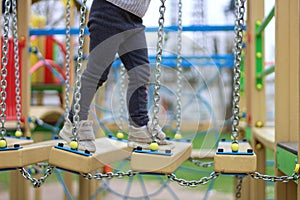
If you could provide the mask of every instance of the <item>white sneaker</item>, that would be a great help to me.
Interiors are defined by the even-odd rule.
[[[78,149],[83,151],[87,150],[90,152],[95,152],[96,150],[95,141],[95,137],[94,132],[92,126],[92,121],[88,120],[83,120],[79,122],[78,127],[77,134],[79,135],[77,136],[78,142]],[[74,138],[74,137],[72,133],[73,125],[68,119],[64,124],[64,125],[59,134],[59,136],[63,139],[68,143],[70,143]]]
[[[141,147],[144,149],[148,149],[150,148],[150,144],[153,142],[152,133],[154,129],[151,122],[148,122],[148,124],[144,126],[140,127],[129,126],[128,141],[128,147],[133,148]],[[174,144],[171,142],[166,140],[166,134],[162,131],[160,127],[158,127],[158,133],[154,138],[154,139],[159,145],[159,149],[161,150],[170,149],[174,148]]]

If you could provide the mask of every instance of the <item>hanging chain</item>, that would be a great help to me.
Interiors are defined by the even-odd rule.
[[[235,15],[236,19],[235,24],[235,38],[234,53],[235,61],[233,71],[233,102],[232,107],[233,105],[232,111],[233,111],[232,132],[233,140],[236,141],[238,137],[239,114],[239,104],[240,96],[239,92],[240,88],[240,77],[241,73],[240,69],[241,65],[241,60],[243,36],[244,15],[245,13],[245,0],[235,0]]]
[[[64,106],[65,112],[64,111],[65,122],[66,120],[67,122],[70,109],[69,105],[70,93],[70,64],[71,60],[70,57],[71,35],[70,31],[71,27],[70,23],[71,14],[70,12],[71,8],[70,4],[70,0],[67,0],[66,5],[66,47],[65,66],[65,72],[66,76],[65,83],[66,87],[65,88],[65,108]]]
[[[12,2],[13,23],[13,32],[14,52],[14,57],[15,77],[15,82],[16,102],[16,111],[17,127],[17,131],[21,131],[21,97],[20,78],[20,73],[19,58],[19,54],[18,27],[17,22],[18,24],[17,17],[17,2],[18,1],[14,0]]]
[[[78,133],[77,134],[78,124],[80,120],[79,115],[78,115],[80,111],[80,106],[79,102],[81,98],[81,92],[80,94],[81,84],[81,76],[83,55],[84,35],[84,31],[86,19],[86,12],[87,10],[86,5],[86,1],[88,0],[83,0],[82,3],[80,10],[80,19],[79,36],[78,41],[79,39],[78,55],[76,67],[76,73],[75,92],[74,96],[75,101],[74,108],[74,113],[75,111],[73,118],[74,125],[72,133],[76,141],[77,137]]]
[[[176,133],[179,134],[180,134],[181,117],[182,111],[181,107],[182,87],[182,73],[183,69],[182,64],[182,58],[181,54],[182,46],[182,2],[183,1],[179,0],[178,9],[178,23],[177,42],[177,89],[176,94],[177,92],[176,99],[177,104],[176,107],[177,112],[176,115],[177,122],[176,125]]]
[[[39,188],[53,172],[55,168],[56,167],[51,166],[47,168],[44,175],[42,177],[38,178],[33,178],[29,172],[24,168],[19,168],[19,170],[23,177],[31,182],[34,188]]]
[[[0,114],[1,122],[1,139],[3,139],[6,133],[5,123],[6,121],[6,102],[7,95],[6,91],[7,85],[7,79],[6,81],[7,73],[8,57],[8,47],[9,21],[9,13],[11,5],[11,4],[10,0],[5,0],[5,13],[4,11],[3,33],[2,38],[3,36],[2,52],[2,56],[1,81],[1,116]]]
[[[189,162],[190,161],[197,166],[200,167],[206,168],[214,166],[214,162],[202,162],[202,161],[191,158],[189,158]]]
[[[168,175],[168,178],[172,181],[176,182],[181,186],[195,187],[201,184],[203,185],[214,179],[216,179],[219,175],[220,174],[216,172],[212,172],[208,177],[202,177],[200,180],[196,181],[197,180],[188,181],[183,179],[177,178],[175,174],[172,174]]]
[[[125,99],[124,101],[125,95],[124,93],[125,89],[125,78],[126,70],[122,63],[121,65],[120,68],[120,124],[119,128],[121,132],[124,132],[123,122],[125,118]]]
[[[237,176],[238,182],[236,188],[236,198],[240,198],[241,196],[241,192],[242,186],[243,176]]]
[[[157,47],[156,58],[155,77],[154,90],[153,101],[154,99],[153,115],[152,124],[153,128],[153,132],[152,134],[153,140],[158,133],[159,119],[158,120],[159,109],[159,105],[160,97],[159,93],[160,87],[160,78],[161,74],[162,56],[163,47],[164,31],[164,15],[166,7],[165,6],[165,0],[161,0],[161,5],[159,9],[160,16],[158,21],[159,25],[158,30],[158,36]]]
[[[258,172],[253,172],[255,173],[250,173],[251,177],[255,179],[260,179],[264,181],[275,182],[285,182],[294,181],[299,179],[299,175],[298,173],[294,173],[290,176],[273,176],[261,174]]]
[[[101,173],[97,173],[93,175],[94,174],[88,173],[81,174],[84,178],[89,180],[93,179],[97,180],[101,180],[105,178],[109,179],[114,178],[121,178],[119,179],[126,177],[132,177],[136,175],[137,173],[131,170],[130,170],[126,172],[120,172],[112,173],[114,172]]]

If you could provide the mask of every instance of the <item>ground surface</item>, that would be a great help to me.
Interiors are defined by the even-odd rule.
[[[146,186],[147,194],[151,195],[159,190],[159,194],[152,196],[148,198],[141,198],[143,195],[143,190],[139,182],[133,182],[131,186],[133,189],[129,192],[130,196],[135,198],[127,198],[130,199],[136,199],[140,200],[144,199],[157,200],[171,200],[175,199],[184,200],[199,200],[204,199],[205,195],[205,191],[199,191],[199,188],[189,188],[180,186],[176,183],[169,183],[168,186],[161,189],[161,185],[156,181],[147,181]],[[64,200],[63,195],[64,193],[63,188],[60,184],[54,183],[50,183],[42,186],[41,192],[42,200]],[[120,200],[125,198],[118,196],[118,194],[114,194],[115,192],[124,194],[128,186],[128,182],[123,180],[112,180],[109,184],[113,192],[105,192],[105,193],[102,199],[105,200]],[[208,195],[207,200],[230,200],[234,199],[232,194],[221,193],[211,189]],[[0,194],[0,200],[9,200],[9,193],[3,190]],[[35,189],[31,188],[31,196],[30,200],[34,199],[34,194]],[[78,186],[75,182],[74,187],[74,193],[77,193],[78,189]],[[74,196],[78,195],[74,195],[73,199],[78,199]]]

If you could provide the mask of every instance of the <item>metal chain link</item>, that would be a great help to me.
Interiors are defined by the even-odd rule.
[[[1,113],[0,117],[1,123],[1,140],[2,138],[3,140],[6,133],[5,121],[6,123],[6,101],[7,95],[6,91],[7,85],[7,79],[6,81],[7,73],[8,57],[8,45],[9,37],[8,39],[9,29],[9,19],[10,21],[9,13],[11,5],[11,1],[9,0],[5,0],[5,8],[3,26],[3,31],[2,38],[3,36],[2,53],[2,58],[1,63],[2,61],[1,76]]]
[[[130,170],[126,172],[118,172],[114,173],[114,172],[101,173],[97,173],[93,175],[94,174],[88,173],[83,173],[81,174],[84,178],[89,180],[93,179],[97,180],[101,180],[105,178],[109,179],[114,178],[121,178],[119,179],[126,177],[131,177],[136,175],[138,173],[131,170]]]
[[[119,96],[120,100],[120,124],[119,128],[121,132],[124,132],[123,122],[125,118],[125,99],[124,101],[125,95],[125,78],[126,70],[122,63],[120,67],[120,98]]]
[[[241,192],[242,186],[243,176],[237,176],[238,182],[236,188],[236,198],[240,198],[241,196]]]
[[[299,174],[295,173],[294,173],[290,176],[273,176],[262,174],[261,174],[258,172],[254,172],[249,174],[252,178],[256,179],[260,179],[264,181],[275,182],[285,182],[294,181],[299,179]]]
[[[18,27],[17,22],[18,24],[17,17],[17,1],[15,0],[12,1],[13,25],[13,33],[14,53],[14,57],[15,77],[15,83],[16,103],[16,111],[17,127],[17,131],[21,131],[21,114],[22,116],[21,109],[21,94],[20,79],[20,75],[19,56],[19,46]]]
[[[23,177],[31,182],[34,188],[39,188],[53,172],[55,168],[54,166],[49,166],[46,170],[43,176],[39,178],[33,178],[29,172],[24,168],[19,168],[19,170]]]
[[[159,9],[160,16],[158,21],[159,25],[158,30],[158,36],[157,47],[156,58],[155,77],[154,89],[153,102],[154,100],[153,115],[152,123],[153,129],[152,138],[154,141],[157,134],[158,134],[159,124],[158,113],[159,115],[159,105],[160,97],[159,93],[160,87],[160,78],[161,74],[162,56],[163,47],[164,31],[164,16],[166,8],[165,5],[165,0],[161,0],[161,5]]]
[[[214,166],[214,162],[202,162],[202,161],[191,158],[189,158],[189,162],[190,161],[194,164],[199,167],[203,167],[206,168]]]
[[[72,132],[72,136],[73,135],[75,140],[77,140],[77,134],[78,124],[80,120],[79,114],[80,110],[80,106],[79,102],[81,98],[81,92],[80,94],[81,84],[81,79],[83,55],[84,35],[84,31],[86,19],[86,13],[87,9],[86,4],[87,0],[83,0],[82,3],[80,10],[80,18],[79,35],[78,42],[79,40],[78,54],[76,68],[76,75],[75,90],[74,97],[75,101],[74,108],[74,113],[73,120],[74,124]]]
[[[176,94],[177,92],[176,99],[177,104],[176,107],[177,112],[176,115],[176,120],[177,118],[176,125],[176,133],[179,134],[180,134],[181,130],[180,131],[181,125],[181,117],[182,111],[181,107],[182,87],[182,73],[183,69],[182,64],[182,58],[181,54],[182,48],[182,2],[183,1],[179,0],[178,7],[178,23],[177,42],[177,89]]]
[[[213,172],[207,177],[203,177],[199,180],[197,181],[195,180],[189,181],[179,178],[177,178],[175,174],[172,174],[168,175],[169,180],[176,182],[181,186],[195,187],[201,184],[203,185],[214,179],[216,179],[220,174],[221,173]]]
[[[71,61],[70,57],[71,35],[71,21],[70,23],[71,16],[70,9],[71,11],[70,0],[67,0],[66,5],[66,46],[65,65],[65,73],[66,77],[65,82],[65,104],[64,108],[65,110],[64,114],[65,122],[66,120],[67,122],[70,109],[70,101],[69,103],[70,95],[70,65]]]
[[[235,24],[235,35],[234,56],[235,58],[233,72],[233,100],[232,104],[233,108],[232,109],[233,113],[232,128],[232,135],[234,139],[232,140],[237,141],[238,136],[239,114],[239,104],[240,96],[239,92],[240,88],[240,79],[241,73],[240,69],[241,65],[241,60],[243,36],[244,15],[245,13],[245,0],[235,0],[235,15],[236,19]]]

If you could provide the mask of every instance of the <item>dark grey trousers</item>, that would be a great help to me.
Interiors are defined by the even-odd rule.
[[[145,28],[142,23],[142,19],[104,0],[94,0],[91,8],[88,25],[90,36],[90,51],[87,66],[82,75],[81,80],[81,99],[79,102],[80,106],[80,110],[79,114],[80,120],[87,120],[91,102],[97,90],[107,79],[111,65],[115,58],[117,52],[128,73],[129,79],[127,94],[127,104],[130,118],[129,121],[131,125],[140,126],[146,125],[149,120],[147,108],[147,84],[149,83],[150,71],[150,67],[148,57],[148,53],[145,35]],[[74,111],[73,106],[69,114],[69,119],[73,122]],[[73,105],[75,103],[73,98]]]

